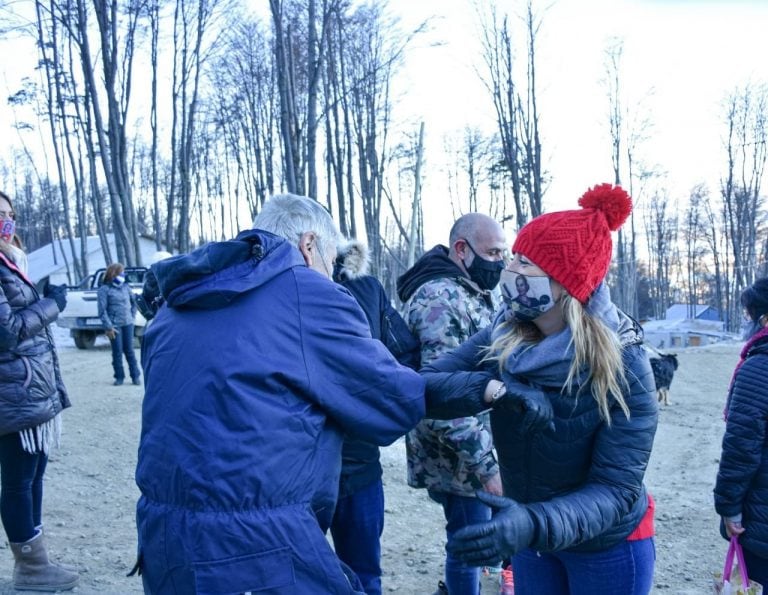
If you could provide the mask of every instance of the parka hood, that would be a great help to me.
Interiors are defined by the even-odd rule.
[[[437,245],[422,256],[411,268],[397,279],[397,291],[399,299],[404,303],[425,283],[434,279],[447,278],[469,278],[456,264],[449,256],[449,249],[443,245]]]
[[[170,308],[216,309],[226,305],[242,294],[262,285],[281,273],[293,267],[307,266],[298,249],[282,238],[266,231],[254,229],[242,232],[233,240],[209,243],[187,254],[171,257],[152,265],[151,269],[155,274],[162,294]]]
[[[338,247],[337,252],[337,257],[335,262],[333,278],[337,282],[355,279],[367,275],[369,271],[370,260],[368,247],[358,240],[352,239],[344,245]]]

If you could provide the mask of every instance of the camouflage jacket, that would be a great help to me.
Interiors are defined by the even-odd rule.
[[[494,453],[488,413],[482,415],[448,420],[423,419],[406,437],[408,472],[408,484],[413,487],[470,496],[499,471]],[[472,335],[492,322],[495,306],[493,297],[487,292],[480,291],[468,278],[435,278],[418,288],[406,304],[404,317],[411,331],[421,342],[421,363],[425,366],[442,354],[453,350]]]

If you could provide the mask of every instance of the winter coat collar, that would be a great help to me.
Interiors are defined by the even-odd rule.
[[[186,307],[201,309],[215,309],[225,306],[240,295],[266,283],[288,269],[306,264],[298,249],[284,239],[266,231],[254,229],[242,232],[233,240],[207,244],[188,254],[168,258],[153,265],[152,269],[156,276],[162,294],[170,308]]]

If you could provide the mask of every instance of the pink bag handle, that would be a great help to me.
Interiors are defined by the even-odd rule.
[[[731,538],[725,561],[725,565],[723,573],[723,581],[730,581],[732,573],[734,558],[735,557],[741,571],[743,585],[746,589],[749,585],[749,581],[742,547],[738,541],[738,535],[733,535]]]

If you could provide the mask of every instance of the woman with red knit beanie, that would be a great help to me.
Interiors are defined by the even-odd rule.
[[[604,183],[589,190],[579,200],[580,209],[539,215],[521,229],[512,248],[513,258],[501,280],[504,303],[494,323],[455,350],[421,370],[427,381],[427,417],[448,418],[473,414],[491,406],[491,423],[502,476],[504,498],[478,491],[478,497],[496,510],[491,521],[462,529],[446,546],[453,555],[474,566],[492,565],[502,558],[511,558],[516,595],[589,595],[600,594],[645,595],[651,591],[655,556],[653,536],[653,502],[643,483],[657,425],[655,388],[639,325],[615,307],[603,282],[612,257],[611,232],[619,229],[633,208],[628,194],[619,187]],[[516,299],[515,280],[524,275],[535,306],[525,306]]]

